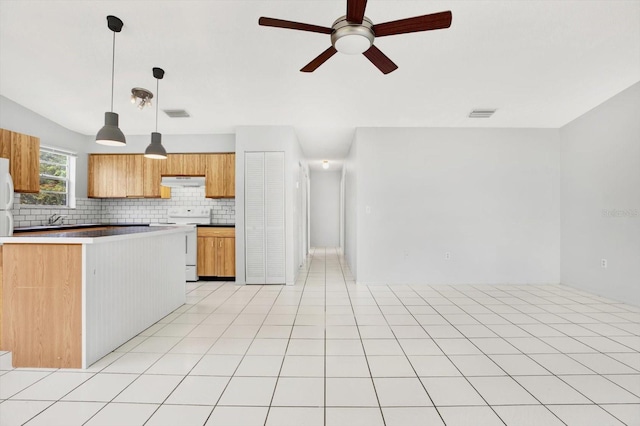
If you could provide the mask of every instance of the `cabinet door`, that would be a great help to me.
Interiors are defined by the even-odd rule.
[[[10,132],[10,173],[13,180],[15,192],[30,193],[37,193],[40,189],[40,179],[39,175],[40,165],[39,153],[40,143],[39,138],[14,132]]]
[[[217,263],[216,268],[216,275],[224,277],[235,277],[235,238],[216,238],[216,247],[217,251],[216,256]]]
[[[2,158],[11,159],[11,136],[13,132],[4,129],[0,129],[0,157]]]
[[[202,154],[182,154],[183,174],[189,176],[204,176],[206,167],[205,162],[206,155]]]
[[[169,176],[178,175],[184,175],[184,169],[185,171],[184,162],[184,158],[182,154],[168,154],[166,160],[166,169],[164,174]]]
[[[88,197],[93,198],[125,198],[127,194],[127,156],[115,154],[105,154],[101,155],[89,155],[89,170]]]
[[[208,198],[220,198],[224,197],[224,154],[210,154],[206,156],[205,192],[205,196]]]
[[[127,169],[127,197],[144,197],[144,178],[143,155],[126,155]]]
[[[143,194],[145,198],[161,198],[161,177],[166,168],[166,160],[162,160],[146,158],[143,158],[143,174],[144,178],[143,189]]]
[[[215,276],[215,263],[216,259],[215,246],[216,237],[197,237],[197,274],[200,276]]]
[[[231,154],[224,154],[223,177],[224,187],[223,192],[225,198],[235,198],[235,154],[231,153]]]

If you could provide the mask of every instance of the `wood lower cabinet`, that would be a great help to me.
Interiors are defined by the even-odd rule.
[[[227,227],[203,227],[198,229],[197,272],[199,276],[206,277],[235,277],[235,229]]]
[[[3,129],[0,129],[0,157],[10,159],[10,173],[12,177],[14,185],[14,191],[21,193],[37,193],[40,189],[40,139],[36,137],[23,134]]]

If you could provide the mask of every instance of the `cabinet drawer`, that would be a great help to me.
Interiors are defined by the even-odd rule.
[[[197,230],[198,237],[228,237],[235,238],[235,228],[225,227],[199,227]]]

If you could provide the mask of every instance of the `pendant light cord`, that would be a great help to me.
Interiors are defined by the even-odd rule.
[[[155,101],[156,107],[155,128],[157,134],[158,128],[158,115],[159,87],[159,79],[157,79],[156,99],[156,103]]]
[[[114,81],[115,61],[115,37],[116,33],[117,32],[113,31],[113,37],[112,58],[112,80],[111,101],[111,112],[113,112],[113,108],[114,90]]]

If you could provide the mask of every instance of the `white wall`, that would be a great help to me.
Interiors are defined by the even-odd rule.
[[[95,135],[85,135],[69,130],[5,97],[0,96],[0,127],[10,130],[39,137],[42,145],[57,147],[76,152],[78,154],[76,166],[76,197],[84,199],[87,195],[87,189],[88,153],[143,153],[150,142],[150,135],[126,135],[127,143],[126,147],[112,147],[95,144]],[[235,152],[235,134],[208,134],[206,135],[163,135],[163,144],[168,152]]]
[[[193,134],[177,135],[168,135],[162,134],[162,143],[168,153],[207,152],[235,152],[235,134],[213,134],[197,135]],[[96,144],[94,141],[95,136],[91,135],[91,143],[86,147],[88,153],[144,153],[146,147],[150,144],[151,132],[147,135],[126,135],[127,143],[126,147],[113,147]]]
[[[349,266],[352,274],[356,276],[358,264],[357,252],[358,240],[357,242],[358,230],[358,146],[357,142],[358,133],[356,133],[352,142],[348,156],[343,166],[344,204],[344,248],[343,246],[345,260]]]
[[[293,127],[284,126],[238,126],[236,134],[236,284],[246,284],[245,264],[244,207],[245,202],[244,195],[244,153],[250,151],[281,151],[285,153],[285,228],[286,284],[291,285],[295,283],[301,258],[300,250],[302,237],[299,224],[301,212],[297,206],[298,195],[296,191],[301,191],[299,180],[300,165],[303,161],[302,152]]]
[[[20,105],[5,97],[0,96],[0,128],[39,137],[41,145],[60,148],[78,153],[76,164],[77,175],[76,180],[76,197],[87,197],[87,162],[86,147],[94,140],[86,135],[71,131],[36,113]]]
[[[339,221],[340,207],[340,191],[341,171],[330,171],[326,170],[318,171],[312,170],[310,174],[311,192],[311,246],[316,247],[338,247],[340,243],[339,239],[340,225]]]
[[[562,147],[562,283],[640,306],[640,82],[567,125],[561,129]],[[607,259],[608,268],[603,269],[600,264],[602,259]]]
[[[357,130],[356,140],[358,169],[356,183],[357,269],[350,265],[359,283],[449,283],[558,283],[560,279],[560,157],[559,131],[555,130],[517,129],[399,129],[366,128]],[[445,252],[451,252],[451,260],[445,260]]]

